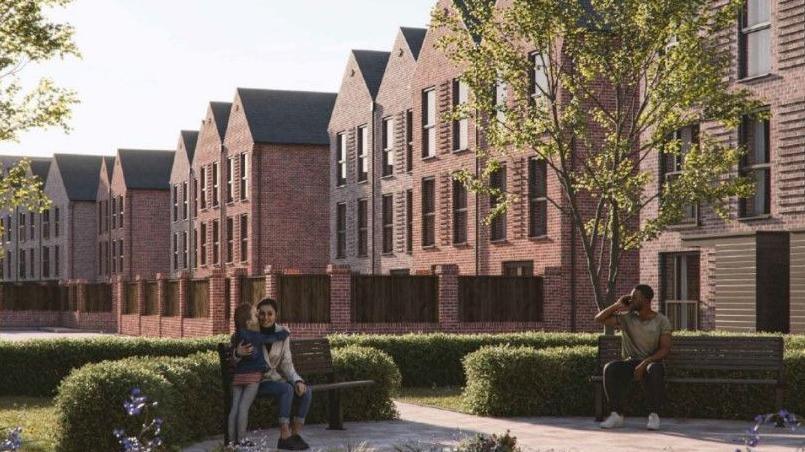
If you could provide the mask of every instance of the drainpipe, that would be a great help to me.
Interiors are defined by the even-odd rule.
[[[376,130],[375,132],[377,104],[373,99],[370,104],[370,109],[371,117],[370,121],[371,141],[371,181],[370,188],[371,214],[370,216],[372,225],[371,232],[371,274],[377,274],[377,267],[376,220],[376,208],[375,185],[380,183],[377,177],[376,164]]]
[[[570,306],[571,310],[570,323],[570,328],[573,333],[577,330],[577,302],[576,297],[577,291],[576,258],[577,250],[576,252],[577,233],[575,225],[571,229],[571,233],[570,244],[571,248],[570,259],[571,272],[570,283]],[[575,168],[576,148],[576,141],[574,136],[571,140],[571,168]]]
[[[475,196],[475,271],[476,276],[480,275],[480,218],[480,206],[479,197],[476,191]],[[478,150],[480,143],[480,133],[479,128],[476,123],[475,130],[476,145],[475,160],[475,178],[479,177],[480,173],[480,164],[478,156]],[[476,118],[478,118],[478,110],[476,110]]]

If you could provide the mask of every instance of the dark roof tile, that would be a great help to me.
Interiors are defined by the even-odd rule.
[[[232,103],[228,102],[210,102],[210,106],[212,110],[213,120],[215,121],[221,141],[223,141],[225,136],[228,125]]]
[[[127,189],[146,189],[167,190],[170,186],[170,176],[176,151],[119,149],[118,153]]]
[[[330,144],[327,128],[336,98],[336,93],[269,90],[238,88],[237,93],[243,106],[244,111],[254,142],[259,143],[286,144]]]
[[[423,45],[427,29],[421,28],[401,27],[401,31],[415,59],[419,59],[419,54]]]
[[[353,50],[352,52],[363,76],[365,82],[370,92],[371,97],[374,99],[378,93],[387,64],[391,53],[387,52],[366,50]]]
[[[192,164],[199,133],[198,131],[181,130],[181,136],[187,156],[189,164]]]
[[[61,176],[68,198],[72,201],[94,201],[96,198],[102,160],[107,157],[91,155],[61,154],[54,154],[54,159]]]

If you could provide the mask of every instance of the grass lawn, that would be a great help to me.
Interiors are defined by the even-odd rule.
[[[461,398],[462,388],[458,387],[438,387],[436,388],[402,388],[399,396],[395,399],[402,402],[437,408],[452,411],[464,413],[468,413],[462,403]]]
[[[50,451],[55,450],[57,422],[55,406],[52,399],[48,398],[18,397],[0,397],[0,438],[5,439],[9,429],[18,426],[22,427],[23,446],[22,451],[36,452],[41,451]]]

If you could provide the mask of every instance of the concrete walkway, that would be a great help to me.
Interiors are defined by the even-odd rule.
[[[108,334],[83,330],[58,327],[50,328],[28,329],[14,329],[0,328],[0,340],[15,341],[21,341],[35,339],[53,339],[76,338],[84,338],[106,336],[113,335]]]
[[[312,425],[305,428],[304,436],[314,451],[355,451],[357,446],[366,445],[368,450],[409,452],[447,450],[462,439],[475,433],[500,434],[510,430],[524,451],[697,451],[733,452],[742,445],[741,435],[751,425],[743,422],[714,420],[664,419],[661,432],[647,432],[644,418],[627,419],[627,427],[614,431],[602,431],[591,418],[488,418],[468,415],[426,407],[396,402],[401,417],[399,421],[347,423],[345,431],[327,431],[324,425]],[[795,451],[799,447],[805,447],[805,431],[795,432],[764,427],[758,451]],[[275,447],[279,431],[273,430],[252,432],[253,441]],[[210,452],[222,444],[222,436],[187,448],[183,452]]]

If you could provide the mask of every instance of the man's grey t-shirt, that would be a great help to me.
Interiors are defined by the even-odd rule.
[[[635,359],[642,360],[654,354],[659,347],[659,340],[661,335],[672,333],[672,327],[668,318],[659,312],[651,319],[644,321],[640,319],[639,314],[635,311],[618,314],[618,316],[622,331],[622,355],[624,359]]]

